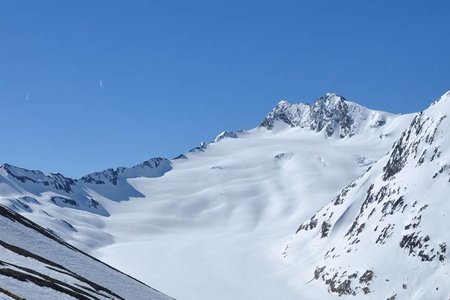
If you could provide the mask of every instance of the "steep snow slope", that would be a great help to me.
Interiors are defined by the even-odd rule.
[[[89,256],[66,243],[50,232],[5,207],[0,206],[0,299],[7,299],[140,299],[153,299],[157,300],[172,299],[165,295]]]
[[[120,168],[88,175],[79,180],[65,179],[71,189],[55,188],[52,179],[57,175],[17,169],[13,172],[0,171],[0,201],[53,231],[74,245],[173,296],[184,299],[298,299],[300,294],[296,286],[290,286],[288,280],[302,269],[301,265],[282,263],[286,239],[297,227],[338,194],[350,182],[388,152],[394,142],[411,121],[413,115],[398,116],[365,108],[334,94],[328,94],[311,105],[281,103],[266,117],[261,126],[248,131],[224,132],[210,143],[205,143],[171,161],[161,160],[160,164],[151,164],[149,172],[133,172]],[[33,176],[24,176],[28,172],[36,172]]]
[[[365,294],[372,299],[448,299],[450,292],[450,269],[447,262],[450,224],[448,217],[450,212],[448,197],[450,193],[450,137],[448,133],[450,126],[450,91],[444,95],[429,108],[415,117],[388,154],[377,162],[372,168],[355,180],[328,204],[301,225],[292,241],[288,245],[286,255],[287,264],[295,264],[301,267],[304,273],[293,272],[291,284],[301,289],[313,290],[316,296],[320,290],[325,296],[327,291],[340,295],[360,295]]]

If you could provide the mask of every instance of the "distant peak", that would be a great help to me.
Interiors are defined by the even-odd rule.
[[[7,169],[11,166],[9,164],[5,163],[1,165],[0,168],[1,169]]]
[[[51,186],[58,190],[63,190],[67,192],[67,193],[71,192],[71,187],[75,184],[76,180],[66,177],[59,173],[45,173],[39,170],[31,170],[14,166],[6,163],[0,166],[0,167],[6,174],[8,176],[23,183],[27,183],[30,182],[36,184],[40,184],[44,186]]]
[[[129,178],[146,177],[159,177],[163,175],[172,169],[170,161],[166,158],[156,157],[145,161],[142,163],[128,168],[124,167],[111,168],[101,171],[91,173],[84,176],[79,179],[85,183],[96,184],[105,184],[109,182],[113,184],[113,185],[117,185],[120,179],[125,180]]]
[[[280,101],[277,105],[266,117],[263,121],[260,126],[269,130],[273,129],[276,123],[284,123],[292,127],[298,127],[307,129],[314,132],[324,132],[328,137],[335,135],[342,137],[350,137],[359,132],[360,126],[366,126],[370,128],[377,128],[385,124],[385,117],[389,113],[375,112],[355,103],[347,101],[344,97],[335,93],[328,93],[318,98],[311,104],[306,104],[300,103],[296,104],[292,104],[285,100]],[[367,121],[372,114],[370,121]]]

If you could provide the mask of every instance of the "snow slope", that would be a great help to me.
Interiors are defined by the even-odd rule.
[[[134,299],[171,299],[163,294],[82,252],[68,244],[50,232],[9,209],[0,205],[0,299],[7,299]]]
[[[78,180],[3,165],[0,171],[0,202],[55,232],[65,240],[116,267],[179,299],[297,299],[308,296],[309,287],[299,273],[311,280],[316,265],[301,263],[303,259],[296,254],[310,249],[298,246],[299,252],[286,248],[286,242],[300,224],[307,222],[315,212],[325,206],[351,182],[386,154],[415,115],[396,115],[368,109],[334,94],[327,94],[311,105],[280,102],[258,127],[251,130],[222,133],[209,143],[205,143],[170,161],[161,159],[132,168],[117,168],[91,174]],[[324,297],[335,297],[323,285],[319,285]],[[289,247],[297,244],[297,235]],[[306,272],[305,266],[313,269]]]

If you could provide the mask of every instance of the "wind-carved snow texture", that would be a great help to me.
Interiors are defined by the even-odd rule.
[[[386,115],[376,111],[370,111],[363,107],[355,103],[347,101],[341,96],[331,93],[329,93],[321,97],[312,104],[291,104],[287,101],[283,100],[269,114],[263,121],[261,126],[270,130],[273,129],[276,121],[281,121],[292,127],[301,127],[316,132],[323,132],[329,137],[336,134],[340,137],[350,137],[359,132],[362,127],[366,127],[374,129],[386,125]]]
[[[394,283],[390,268],[380,269],[379,264],[366,262],[372,258],[353,256],[367,250],[362,245],[383,247],[386,266],[394,265],[397,251],[412,260],[397,268],[401,270],[425,262],[432,264],[445,262],[448,242],[423,225],[437,207],[420,198],[411,212],[410,195],[428,195],[425,191],[399,190],[411,178],[398,179],[411,166],[403,151],[388,165],[389,157],[384,157],[411,122],[415,115],[397,115],[368,109],[334,94],[328,94],[310,105],[282,102],[266,117],[262,126],[249,130],[227,131],[172,160],[157,158],[131,168],[116,168],[90,174],[76,180],[62,176],[6,166],[0,169],[0,203],[20,213],[78,247],[179,299],[296,299],[333,298],[340,294],[392,297],[394,289],[401,298],[403,294],[391,287]],[[438,143],[439,128],[431,145],[427,144],[427,151],[418,146],[414,168],[428,170],[430,159],[434,165],[429,180],[448,184],[450,169],[444,146]],[[402,278],[409,294],[430,281],[420,283]],[[402,214],[409,217],[402,224],[391,219]],[[287,247],[286,240],[300,224],[300,228]],[[361,205],[367,196],[369,206],[360,212]],[[370,242],[364,236],[373,231]],[[443,119],[438,127],[443,127],[447,119]],[[390,174],[388,180],[381,177],[386,173]],[[367,192],[373,183],[370,197]]]
[[[336,198],[299,227],[294,238],[286,248],[285,257],[304,255],[315,249],[315,266],[310,266],[311,274],[315,281],[324,283],[330,292],[340,296],[372,294],[374,299],[446,299],[450,293],[447,245],[450,243],[448,232],[448,215],[450,208],[448,197],[450,190],[450,137],[447,132],[450,127],[450,94],[446,93],[428,109],[414,117],[409,127],[405,130],[388,155],[380,160],[371,168],[345,188]]]

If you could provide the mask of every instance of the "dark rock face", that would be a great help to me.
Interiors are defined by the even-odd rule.
[[[306,231],[311,230],[317,227],[318,221],[315,215],[313,215],[309,221],[303,224],[297,229],[296,233],[300,232],[300,231],[304,230]]]
[[[372,285],[375,275],[372,270],[368,270],[364,272],[360,277],[358,272],[354,272],[350,274],[346,272],[340,272],[333,268],[329,268],[326,266],[321,267],[316,267],[314,274],[314,280],[322,280],[328,287],[330,292],[336,294],[340,297],[346,295],[356,296],[359,291],[361,291],[365,294],[369,294],[371,292],[370,287]]]
[[[325,128],[327,135],[329,136],[333,135],[335,128],[339,128],[340,136],[343,137],[349,135],[351,131],[351,127],[354,121],[349,114],[349,108],[343,97],[337,96],[337,99],[334,99],[328,95],[318,99],[311,107],[311,118],[313,122],[311,124],[310,129],[314,131],[319,132]]]
[[[414,135],[420,134],[423,126],[422,113],[415,117],[412,122],[409,128],[404,132],[399,140],[394,144],[389,161],[383,169],[384,173],[383,176],[383,180],[387,180],[402,170],[405,164],[408,157],[411,153],[417,153],[417,149],[418,143],[412,142]]]
[[[331,224],[325,221],[324,221],[321,226],[321,238],[324,238],[328,236],[331,226]]]
[[[413,159],[417,159],[417,166],[421,166],[424,162],[427,154],[427,148],[420,152],[419,151],[419,146],[423,147],[426,146],[431,146],[435,140],[438,129],[442,122],[446,118],[446,114],[437,119],[433,119],[424,115],[423,111],[413,119],[409,128],[405,131],[403,133],[400,139],[394,144],[389,161],[383,169],[384,172],[383,176],[383,180],[388,180],[393,177],[402,170],[409,157],[413,157]],[[431,162],[438,157],[440,157],[440,151],[438,145],[433,149],[433,153],[430,159]]]
[[[270,130],[272,129],[275,121],[280,120],[292,127],[300,126],[301,117],[304,112],[304,107],[308,107],[306,105],[297,107],[292,106],[286,101],[281,101],[263,121],[260,126],[264,127]]]
[[[372,270],[368,270],[360,277],[359,281],[360,283],[364,283],[368,284],[373,281],[374,276],[374,272]]]

